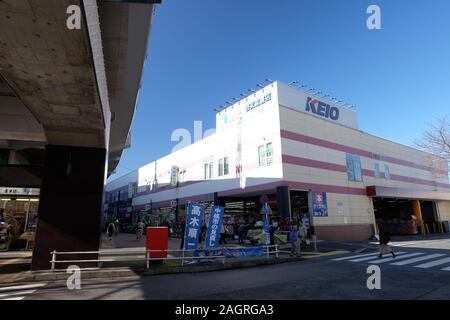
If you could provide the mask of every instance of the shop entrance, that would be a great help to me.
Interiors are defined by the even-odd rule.
[[[375,217],[377,225],[383,225],[388,232],[393,235],[411,235],[419,233],[418,222],[414,214],[413,204],[414,200],[406,199],[382,198],[374,197],[373,202]],[[430,233],[435,233],[439,232],[437,223],[438,221],[435,208],[435,204],[433,201],[419,200],[423,223],[427,225]]]
[[[39,197],[0,197],[0,251],[12,250],[33,249],[36,229],[39,201]]]
[[[292,219],[295,221],[299,221],[299,219],[304,219],[305,216],[309,218],[310,213],[309,210],[309,195],[308,191],[291,191],[290,194],[290,199]]]

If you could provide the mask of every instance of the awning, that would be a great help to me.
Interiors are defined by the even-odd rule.
[[[450,201],[450,192],[434,191],[411,189],[398,188],[378,186],[368,186],[366,189],[367,195],[372,197],[395,198],[402,198],[422,200],[446,200]]]

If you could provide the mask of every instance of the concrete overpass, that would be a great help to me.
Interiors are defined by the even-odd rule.
[[[125,148],[129,147],[131,142],[130,129],[136,106],[155,6],[161,0],[103,0],[1,0],[0,8],[0,186],[41,187],[41,191],[35,249],[33,256],[33,269],[47,269],[51,250],[72,251],[97,250],[99,246],[103,188],[106,176],[114,171]],[[81,12],[81,29],[68,29],[66,22],[69,16],[66,8],[75,4]]]

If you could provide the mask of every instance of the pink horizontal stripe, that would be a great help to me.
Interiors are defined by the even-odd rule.
[[[372,158],[372,153],[370,152],[359,149],[328,141],[296,133],[281,129],[281,137],[284,138],[305,143],[319,146],[331,149],[340,151],[354,154],[367,157]]]
[[[283,154],[282,159],[283,163],[287,163],[295,165],[303,166],[321,169],[342,172],[346,172],[347,170],[346,166],[320,161],[292,156]]]
[[[294,189],[300,189],[316,191],[323,192],[327,192],[341,194],[356,195],[367,196],[367,192],[365,188],[356,188],[340,186],[333,185],[317,184],[312,183],[294,182],[289,182],[289,186]]]
[[[285,130],[282,129],[280,133],[282,138],[284,138],[309,144],[324,147],[330,149],[358,155],[373,159],[373,153],[371,152],[356,148],[347,146],[337,143],[332,142],[317,138],[308,136],[301,134]],[[448,171],[430,167],[421,164],[417,164],[409,161],[396,158],[388,156],[384,156],[383,161],[413,168],[427,171],[440,173],[444,174],[448,174]]]
[[[339,165],[325,162],[319,161],[298,157],[287,155],[282,155],[283,161],[284,163],[288,163],[294,165],[302,166],[327,170],[339,172],[347,172],[346,166]],[[392,174],[390,180],[391,180],[416,184],[434,186],[438,186],[444,188],[450,188],[450,184],[438,183],[433,181],[427,180],[404,176]],[[362,169],[363,176],[374,177],[374,173],[372,170]]]

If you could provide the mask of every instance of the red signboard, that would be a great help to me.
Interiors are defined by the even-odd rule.
[[[146,250],[162,250],[160,251],[150,252],[149,255],[150,258],[163,258],[167,257],[168,241],[168,227],[147,227],[146,242]]]

